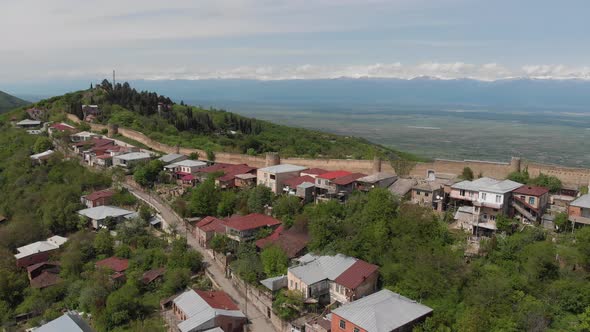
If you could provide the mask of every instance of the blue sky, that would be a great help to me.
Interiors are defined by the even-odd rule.
[[[503,0],[228,0],[204,1],[109,0],[97,1],[63,0],[0,0],[0,83],[39,81],[53,79],[95,79],[107,76],[115,68],[122,79],[172,79],[243,78],[271,79],[353,77],[386,77],[411,78],[424,75],[445,78],[472,78],[486,80],[520,77],[590,79],[590,5],[589,1]]]

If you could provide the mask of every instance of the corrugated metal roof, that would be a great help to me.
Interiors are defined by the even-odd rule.
[[[165,163],[169,163],[173,162],[182,158],[188,158],[187,156],[180,154],[168,154],[164,155],[157,159]]]
[[[590,194],[587,194],[583,195],[571,202],[570,205],[573,206],[585,208],[590,208]]]
[[[170,165],[170,166],[175,165],[173,166],[190,167],[203,167],[207,166],[207,163],[202,161],[193,160],[187,159],[188,160],[184,160],[176,162]]]
[[[119,217],[132,214],[134,211],[127,210],[125,209],[112,206],[99,206],[97,207],[89,208],[78,211],[78,214],[85,216],[93,220],[102,220],[108,217]]]
[[[512,191],[524,185],[523,184],[509,180],[504,180],[502,181],[486,177],[484,177],[471,181],[462,181],[452,185],[452,189],[456,189],[472,191],[480,191],[498,193],[504,193]]]
[[[287,287],[287,283],[288,279],[286,274],[281,276],[268,278],[260,281],[261,284],[270,290],[273,291],[279,290],[279,289]]]
[[[325,279],[334,280],[355,263],[358,259],[340,254],[333,256],[318,256],[311,254],[307,254],[298,259],[301,263],[300,265],[289,268],[289,271],[309,286]]]
[[[68,312],[58,318],[53,320],[46,324],[41,326],[34,331],[36,332],[91,332],[93,331],[90,327],[77,313],[73,312]]]
[[[40,252],[55,250],[57,249],[67,241],[67,238],[59,236],[53,236],[44,241],[39,241],[17,248],[18,253],[13,256],[18,259]]]
[[[121,155],[120,155],[113,157],[122,160],[128,160],[126,161],[137,160],[147,159],[151,158],[151,154],[144,152],[133,152]]]
[[[404,326],[409,323],[431,313],[432,309],[415,301],[388,290],[382,290],[378,292],[342,306],[333,311],[333,320],[335,315],[339,316],[352,323],[370,332],[389,332]]]
[[[245,318],[245,315],[238,310],[230,310],[216,309],[212,307],[194,290],[190,289],[181,294],[173,300],[173,301],[178,308],[184,312],[188,319],[182,322],[177,325],[181,332],[187,332],[192,331],[198,328],[202,330],[205,329],[210,329],[215,327],[215,316],[225,316]]]
[[[358,182],[370,183],[374,183],[387,179],[394,178],[397,176],[396,175],[392,173],[382,172],[377,172],[379,173],[374,173],[370,175],[357,179]]]
[[[306,167],[289,164],[281,164],[279,165],[271,166],[263,168],[259,168],[259,172],[260,171],[271,173],[284,173],[302,171],[307,169]]]

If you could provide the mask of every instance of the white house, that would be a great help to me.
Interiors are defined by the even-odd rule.
[[[113,166],[131,167],[139,163],[149,161],[151,158],[151,154],[144,152],[132,152],[127,154],[117,155],[113,157]]]
[[[257,169],[257,185],[263,185],[270,188],[273,193],[277,194],[282,192],[283,186],[284,181],[291,178],[300,176],[301,171],[308,169],[306,167],[288,164],[283,164],[262,168]]]

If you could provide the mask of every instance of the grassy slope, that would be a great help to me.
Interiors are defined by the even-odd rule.
[[[260,154],[271,151],[276,151],[285,157],[300,157],[370,159],[375,155],[379,155],[384,158],[395,156],[408,160],[421,161],[422,159],[409,153],[401,152],[379,145],[370,142],[362,138],[343,136],[305,129],[285,126],[261,120],[255,120],[261,124],[263,129],[260,134],[242,135],[243,134],[232,135],[225,133],[206,134],[193,131],[179,131],[172,125],[158,116],[143,116],[135,112],[125,109],[118,105],[111,105],[100,102],[104,100],[102,91],[96,89],[91,93],[87,90],[75,92],[41,101],[37,105],[52,110],[50,119],[55,121],[63,119],[64,111],[72,100],[79,100],[84,103],[89,103],[91,94],[94,101],[99,104],[105,115],[102,123],[113,123],[142,132],[154,139],[167,144],[216,151],[245,153],[247,144],[253,144],[258,146],[256,153]],[[193,107],[193,114],[204,113],[209,115],[216,126],[221,127],[225,116],[231,112]],[[186,107],[174,104],[172,112],[178,112]],[[245,119],[245,117],[235,115],[239,118]]]
[[[8,111],[19,107],[24,106],[31,103],[13,96],[1,91],[0,92],[0,113]]]

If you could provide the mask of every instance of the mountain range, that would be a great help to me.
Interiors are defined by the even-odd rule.
[[[5,112],[9,110],[29,104],[29,102],[16,97],[1,91],[0,92],[0,113]]]

